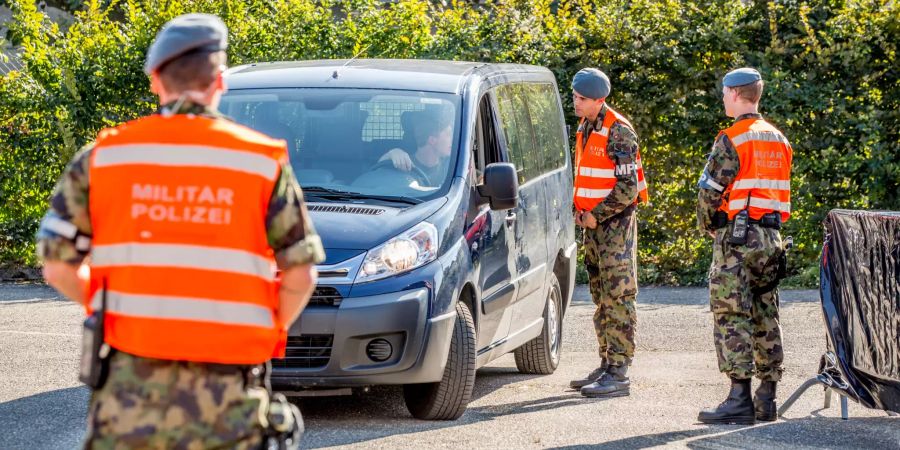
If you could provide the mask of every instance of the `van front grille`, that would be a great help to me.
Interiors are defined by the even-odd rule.
[[[314,291],[310,299],[309,305],[337,307],[342,303],[342,296],[336,288],[327,286],[317,286]]]
[[[311,335],[289,336],[287,340],[286,353],[286,357],[281,359],[272,359],[272,365],[275,368],[320,368],[326,366],[330,359],[333,343],[333,334],[326,335]]]

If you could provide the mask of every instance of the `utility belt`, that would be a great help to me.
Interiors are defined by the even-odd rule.
[[[777,212],[765,214],[759,220],[748,219],[746,209],[735,215],[735,220],[742,220],[739,224],[732,220],[728,220],[727,213],[718,210],[713,217],[713,225],[717,230],[732,225],[733,227],[730,233],[724,238],[726,242],[736,245],[744,245],[747,241],[747,230],[750,223],[765,228],[781,230],[781,214]],[[782,241],[781,250],[775,260],[776,268],[774,278],[769,283],[751,289],[755,295],[761,295],[777,288],[781,280],[787,277],[787,253],[793,246],[793,238],[789,236]]]
[[[777,212],[774,212],[763,215],[759,220],[749,219],[747,223],[757,225],[761,227],[779,230],[781,229],[781,214]],[[729,220],[726,212],[722,211],[718,211],[713,215],[712,224],[714,229],[720,229],[734,223],[733,220]]]

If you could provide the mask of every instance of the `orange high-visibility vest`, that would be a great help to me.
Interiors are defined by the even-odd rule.
[[[790,176],[792,160],[792,148],[785,136],[776,128],[761,118],[750,118],[739,121],[719,134],[727,135],[737,150],[740,164],[739,172],[732,184],[725,189],[722,203],[719,210],[727,212],[729,220],[746,207],[751,219],[758,220],[764,215],[775,211],[780,212],[782,222],[787,221],[790,215]]]
[[[275,140],[229,121],[190,115],[154,115],[100,132],[90,160],[90,209],[93,234],[88,312],[99,308],[105,280],[107,301],[105,339],[113,348],[142,357],[226,364],[257,364],[284,353],[285,327],[277,321],[278,298],[274,254],[268,243],[265,221],[267,209],[282,163],[287,160],[285,141]]]
[[[591,211],[609,195],[617,182],[616,173],[629,173],[633,170],[637,170],[639,196],[637,201],[648,202],[649,198],[647,185],[644,174],[640,152],[638,151],[634,164],[627,164],[616,166],[613,160],[607,153],[607,146],[611,127],[618,122],[626,124],[629,128],[633,128],[629,121],[611,108],[607,111],[600,130],[593,130],[586,143],[583,147],[583,133],[586,123],[585,118],[580,122],[576,137],[576,169],[574,185],[574,204],[579,211]]]

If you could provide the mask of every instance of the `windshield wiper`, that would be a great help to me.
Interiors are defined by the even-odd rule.
[[[404,203],[413,205],[422,203],[422,200],[414,198],[402,196],[394,196],[371,194],[347,191],[317,186],[302,187],[303,192],[315,197],[335,200],[358,199],[369,199],[390,202]]]

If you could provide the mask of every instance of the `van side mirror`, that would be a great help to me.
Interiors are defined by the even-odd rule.
[[[486,166],[483,178],[484,180],[482,185],[478,186],[477,191],[480,197],[479,204],[489,203],[491,210],[504,210],[516,208],[518,199],[518,181],[515,166],[510,163],[493,163]]]

